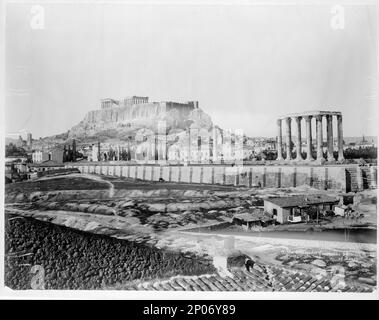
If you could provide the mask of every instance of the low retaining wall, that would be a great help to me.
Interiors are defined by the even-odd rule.
[[[229,185],[266,188],[273,187],[282,188],[306,185],[320,189],[336,189],[346,191],[356,191],[371,188],[376,188],[377,170],[377,166],[365,167],[360,167],[356,165],[312,166],[301,165],[292,166],[288,165],[264,166],[247,165],[239,167],[216,165],[193,165],[185,166],[153,165],[117,164],[99,163],[70,163],[65,166],[68,168],[77,168],[83,173],[108,175],[150,181],[159,181],[161,178],[169,182],[196,183]]]

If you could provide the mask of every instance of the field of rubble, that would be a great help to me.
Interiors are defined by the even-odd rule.
[[[53,216],[58,215],[57,219],[66,216],[86,217],[90,219],[113,219],[123,224],[123,230],[126,231],[137,227],[140,232],[149,234],[186,227],[186,228],[221,223],[229,219],[237,212],[259,205],[263,204],[262,198],[255,198],[250,190],[232,187],[159,183],[132,182],[126,179],[114,179],[110,178],[102,179],[89,175],[83,176],[73,175],[69,177],[61,177],[14,184],[7,186],[5,203],[8,211],[14,213],[26,214],[32,216],[36,215]]]
[[[376,286],[376,254],[369,250],[351,249],[364,255],[353,266],[348,255],[334,260],[328,256],[323,259],[308,253],[296,257],[290,254],[294,249],[289,241],[274,245],[252,237],[236,238],[233,249],[226,246],[225,237],[216,233],[208,235],[192,231],[198,228],[218,228],[229,225],[234,214],[249,211],[263,204],[264,197],[319,192],[311,189],[270,189],[260,190],[229,186],[181,184],[162,182],[154,183],[128,179],[84,174],[72,174],[62,177],[46,177],[41,179],[7,185],[5,197],[5,211],[9,218],[6,231],[6,285],[18,289],[27,289],[30,278],[30,265],[42,264],[46,273],[46,284],[47,288],[88,289],[112,288],[146,290],[181,290],[185,288],[208,290],[231,288],[239,290],[293,290],[310,281],[317,286],[306,286],[309,291],[351,290],[370,291]],[[292,271],[285,276],[285,284],[280,284],[274,279],[267,283],[267,275],[260,280],[240,268],[229,275],[230,283],[221,282],[220,273],[229,272],[226,267],[215,262],[215,257],[227,257],[237,252],[248,255],[268,268],[274,268],[270,274],[278,274],[277,267],[285,273],[288,268],[301,274],[297,280],[288,281]],[[329,283],[333,280],[333,272],[342,269],[347,286],[340,288]],[[362,202],[368,212],[373,213],[370,195],[362,195]],[[307,278],[311,275],[322,274],[322,279],[312,280]],[[180,285],[172,278],[189,279]],[[125,262],[120,258],[132,252]],[[30,260],[21,263],[18,256]],[[208,283],[213,280],[217,285]],[[330,248],[324,250],[327,255]],[[323,261],[317,266],[317,260]]]
[[[30,271],[31,267],[37,265],[43,267],[45,289],[97,289],[130,281],[137,279],[164,278],[177,275],[196,275],[215,271],[210,259],[196,257],[192,254],[178,253],[160,250],[154,247],[101,235],[97,235],[28,218],[11,216],[7,218],[5,233],[5,250],[6,254],[5,273],[5,284],[13,289],[30,289],[32,275]]]

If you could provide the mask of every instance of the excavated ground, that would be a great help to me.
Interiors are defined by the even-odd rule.
[[[152,289],[151,284],[156,283],[154,291],[162,288],[161,282],[170,282],[171,276],[190,275],[196,279],[206,277],[205,282],[213,280],[219,285],[198,286],[189,280],[186,287],[213,290],[230,287],[220,283],[220,274],[227,272],[226,264],[216,262],[235,254],[246,254],[270,269],[271,274],[277,274],[276,267],[285,275],[288,268],[305,275],[288,283],[289,272],[281,284],[276,283],[275,276],[267,286],[254,285],[261,280],[232,271],[232,276],[251,284],[237,287],[241,290],[298,290],[307,277],[321,275],[321,284],[329,280],[329,285],[311,287],[309,283],[308,291],[328,291],[333,290],[372,291],[376,286],[376,249],[372,246],[344,246],[340,248],[332,245],[322,248],[314,248],[314,243],[303,243],[303,253],[292,254],[300,247],[287,239],[278,245],[267,240],[250,237],[235,237],[231,246],[230,237],[216,234],[211,235],[187,231],[199,227],[228,226],[234,214],[249,211],[263,204],[263,199],[268,196],[313,193],[319,193],[319,190],[305,189],[268,189],[262,190],[221,186],[182,184],[159,182],[154,183],[109,177],[81,174],[74,174],[61,177],[46,177],[38,180],[12,184],[6,187],[5,212],[12,217],[7,230],[7,257],[28,253],[31,260],[24,265],[17,259],[7,261],[8,285],[15,288],[26,288],[28,284],[26,273],[30,265],[38,263],[43,265],[46,271],[47,286],[51,288],[91,288]],[[122,256],[133,250],[133,257],[129,267],[123,265],[113,256]],[[178,265],[174,263],[161,264],[160,260],[164,254],[178,255]],[[362,203],[371,216],[374,210],[367,195],[362,195]],[[339,287],[332,281],[337,269],[345,286]],[[79,266],[74,276],[64,270],[74,268]],[[93,243],[98,247],[108,248],[94,253]],[[76,251],[82,261],[72,259]],[[167,285],[166,288],[181,290],[178,286]],[[107,256],[108,249],[116,254],[111,257]],[[158,258],[149,263],[148,255]],[[50,247],[43,238],[53,240]],[[75,243],[89,243],[78,248]],[[186,264],[187,259],[192,262],[193,268]],[[105,266],[105,260],[115,261]],[[45,224],[38,221],[47,221],[51,224]],[[65,253],[66,247],[71,256]]]

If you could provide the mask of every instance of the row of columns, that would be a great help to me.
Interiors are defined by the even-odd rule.
[[[101,100],[101,108],[104,109],[111,108],[113,106],[114,102],[112,99],[105,99]]]
[[[132,104],[135,104],[148,103],[148,97],[133,97],[130,99]]]
[[[291,134],[292,136],[291,127],[292,118],[296,122],[297,126],[296,153],[296,161],[304,160],[301,153],[302,149],[302,142],[301,121],[304,117],[306,124],[306,153],[307,155],[305,160],[310,161],[314,160],[312,153],[312,125],[311,121],[314,116],[316,119],[316,131],[317,153],[317,160],[323,160],[323,141],[322,118],[325,116],[327,121],[326,127],[327,135],[327,161],[334,161],[333,150],[334,152],[333,137],[333,115],[321,115],[313,116],[308,115],[304,116],[288,117],[284,119],[286,125],[285,129],[286,137],[286,160],[292,160],[292,155]],[[343,150],[343,138],[342,119],[342,115],[336,115],[337,119],[338,156],[338,161],[344,161]],[[284,160],[283,155],[282,121],[282,119],[277,120],[278,130],[277,148],[278,154],[277,160]]]

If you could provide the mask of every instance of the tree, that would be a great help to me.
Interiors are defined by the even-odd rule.
[[[308,214],[311,220],[314,220],[318,218],[318,209],[314,207],[310,207],[305,210],[306,212],[306,214]]]
[[[275,160],[277,157],[277,151],[271,150],[263,150],[261,157],[262,159],[267,160]]]
[[[359,147],[358,149],[354,148],[348,148],[344,151],[344,155],[345,159],[361,159],[359,158],[368,159],[377,159],[377,148],[375,147]]]
[[[120,159],[124,161],[127,161],[128,159],[128,154],[126,150],[125,149],[121,149],[123,150],[120,152]]]
[[[110,150],[108,152],[108,158],[110,161],[115,159],[116,153],[111,147]]]

